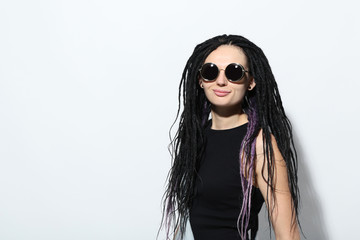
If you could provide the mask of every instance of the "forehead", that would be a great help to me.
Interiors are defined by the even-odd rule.
[[[239,47],[231,45],[222,45],[218,47],[218,48],[211,52],[205,60],[205,63],[211,62],[219,66],[223,66],[224,67],[231,63],[238,63],[246,67],[247,65],[247,58],[242,49]]]

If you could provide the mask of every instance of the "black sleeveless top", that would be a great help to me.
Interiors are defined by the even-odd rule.
[[[206,144],[204,155],[199,167],[195,188],[195,195],[190,212],[190,221],[195,240],[241,240],[237,227],[237,220],[239,215],[242,202],[242,191],[240,175],[239,159],[240,145],[247,131],[247,123],[235,128],[224,130],[211,130],[211,122],[205,130]],[[254,239],[258,228],[258,214],[264,201],[260,191],[258,188],[253,187],[252,191],[251,210],[251,214],[248,229],[251,230],[251,239]]]

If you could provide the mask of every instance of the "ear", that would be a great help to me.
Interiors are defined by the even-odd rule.
[[[203,83],[202,79],[199,79],[199,84],[202,89],[203,87]]]
[[[248,88],[249,91],[251,91],[256,85],[255,79],[252,77],[251,77]]]

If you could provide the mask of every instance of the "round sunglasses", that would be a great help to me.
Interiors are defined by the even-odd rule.
[[[244,76],[246,71],[244,67],[240,64],[235,63],[231,63],[224,69],[220,69],[213,63],[205,63],[199,70],[200,74],[204,81],[208,82],[215,81],[219,74],[220,70],[224,70],[226,78],[231,82],[239,82]]]

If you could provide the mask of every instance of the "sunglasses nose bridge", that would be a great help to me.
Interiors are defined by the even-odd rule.
[[[218,75],[216,79],[214,80],[216,81],[218,85],[226,85],[228,82],[228,80],[225,74],[225,69],[219,68],[218,73]],[[223,72],[220,71],[224,70],[223,71]]]

